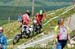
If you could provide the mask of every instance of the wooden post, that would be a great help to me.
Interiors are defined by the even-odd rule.
[[[10,21],[10,15],[8,18],[8,24]]]
[[[72,0],[72,4],[75,5],[75,0]],[[75,11],[75,6],[74,9]]]
[[[75,4],[75,0],[72,0],[72,4],[74,5]]]
[[[71,17],[70,15],[68,22],[68,26],[72,25],[71,24]]]
[[[32,17],[34,14],[34,0],[32,0]]]

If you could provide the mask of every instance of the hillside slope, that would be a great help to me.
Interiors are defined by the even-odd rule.
[[[47,13],[47,17],[46,17],[46,20],[43,23],[46,24],[43,28],[45,34],[47,34],[47,31],[50,31],[50,26],[55,26],[57,21],[56,21],[57,19],[54,19],[53,21],[48,22],[52,18],[59,15],[60,14],[67,10],[67,9],[70,9],[68,7],[63,8],[53,11]],[[13,22],[13,23],[4,24],[3,26],[4,27],[4,32],[8,39],[8,40],[11,38],[11,39],[13,39],[13,37],[15,36],[15,34],[20,33],[19,24],[17,21]],[[58,17],[67,17],[70,16],[71,14],[75,13],[74,9],[72,9],[63,15],[62,15]],[[24,42],[28,41],[29,39],[23,39],[23,40],[21,40],[18,44],[20,45],[21,44]],[[12,41],[10,41],[11,43],[10,44],[12,44]],[[70,7],[71,9],[73,6]],[[38,38],[41,37],[40,36]],[[8,36],[8,35],[10,35]],[[52,14],[53,13],[53,14]],[[48,23],[47,23],[48,22]],[[46,23],[47,23],[47,24]],[[38,36],[38,35],[37,35]],[[35,37],[34,37],[35,38]],[[31,39],[31,38],[30,38]]]

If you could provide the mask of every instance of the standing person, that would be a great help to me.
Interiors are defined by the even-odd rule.
[[[4,28],[0,27],[0,49],[6,49],[7,44],[7,40],[3,33],[3,29]]]
[[[20,29],[22,26],[22,14],[20,12],[18,16],[18,21],[20,25]]]
[[[46,15],[45,14],[42,9],[41,11],[40,9],[40,12],[38,13],[36,13],[36,19],[37,23],[40,28],[41,31],[42,26],[42,22],[45,18]]]
[[[24,31],[23,28],[24,24],[26,27],[27,34],[29,31],[28,32],[29,28],[30,18],[29,19],[30,15],[30,11],[28,9],[26,12],[22,17],[22,33]]]
[[[22,20],[22,14],[20,12],[18,16],[18,20],[21,24]]]
[[[70,37],[68,33],[69,32],[69,28],[68,27],[64,25],[64,20],[65,19],[61,18],[58,20],[58,24],[55,28],[55,32],[57,33],[55,37],[57,42],[56,47],[56,49],[63,49],[67,43],[68,39],[70,42]],[[57,38],[56,39],[56,37],[57,37]]]

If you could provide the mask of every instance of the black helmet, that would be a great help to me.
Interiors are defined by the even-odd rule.
[[[30,17],[30,13],[31,14],[29,10],[26,10],[26,12]]]
[[[64,21],[63,18],[58,18],[58,24],[59,24],[62,22],[60,21]]]
[[[61,18],[58,18],[58,24],[60,24],[61,20]]]

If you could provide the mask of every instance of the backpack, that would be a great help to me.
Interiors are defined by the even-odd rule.
[[[58,40],[67,40],[68,38],[68,32],[66,27],[64,26],[60,26],[62,27],[59,27],[58,31],[58,35],[57,36]]]

